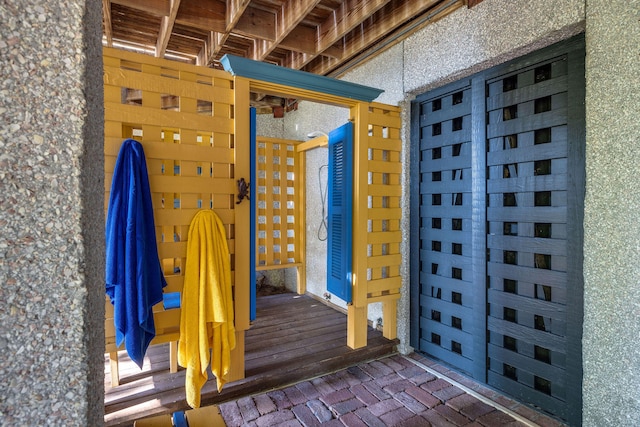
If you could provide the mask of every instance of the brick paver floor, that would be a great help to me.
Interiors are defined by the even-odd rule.
[[[294,426],[386,427],[473,426],[497,427],[502,426],[563,426],[559,422],[481,386],[459,375],[455,380],[440,374],[448,371],[441,366],[420,357],[409,357],[394,355],[266,393],[247,397],[218,405],[228,427],[243,426],[253,427]]]

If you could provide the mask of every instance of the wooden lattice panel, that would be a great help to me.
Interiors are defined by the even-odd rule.
[[[219,215],[225,225],[231,257],[232,277],[234,282],[235,256],[235,182],[234,91],[232,77],[225,72],[178,63],[112,49],[104,49],[105,131],[105,211],[108,206],[112,174],[118,152],[124,139],[132,138],[141,142],[145,150],[153,205],[159,255],[168,284],[164,292],[178,292],[182,291],[189,224],[198,210],[211,208]],[[161,303],[154,307],[156,337],[151,344],[178,340],[181,309],[164,310]],[[107,301],[106,338],[107,352],[115,351],[112,305]]]
[[[367,297],[368,303],[399,298],[401,284],[400,267],[402,258],[400,248],[402,238],[400,226],[401,214],[401,179],[402,165],[401,161],[400,118],[399,110],[389,106],[373,105],[369,107],[367,147],[368,154],[367,171],[368,175],[367,198]]]
[[[257,208],[256,267],[285,266],[300,263],[302,247],[301,238],[303,230],[298,214],[300,202],[300,154],[296,150],[296,142],[263,137],[257,137],[257,171],[256,204]]]
[[[354,349],[366,345],[366,331],[367,305],[381,301],[383,313],[383,335],[391,340],[396,337],[397,313],[396,301],[400,296],[401,281],[400,268],[402,261],[400,246],[402,238],[400,224],[402,214],[401,203],[401,173],[402,169],[400,132],[401,120],[399,108],[382,104],[358,104],[351,111],[355,126],[354,166],[353,277],[353,304],[348,307],[348,345]]]

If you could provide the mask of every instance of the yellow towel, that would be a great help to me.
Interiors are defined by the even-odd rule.
[[[197,213],[190,224],[188,236],[184,284],[182,295],[180,334],[178,350],[178,363],[186,369],[185,387],[187,403],[193,408],[199,408],[201,390],[208,378],[207,370],[210,360],[212,372],[216,378],[218,391],[221,391],[230,370],[230,353],[236,344],[235,338],[234,317],[231,283],[230,258],[224,226],[217,214],[210,210],[202,210]]]

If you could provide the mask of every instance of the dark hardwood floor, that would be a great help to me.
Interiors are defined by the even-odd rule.
[[[346,347],[347,318],[344,314],[310,297],[289,293],[259,297],[257,301],[257,319],[246,334],[245,370],[246,378],[226,385],[221,393],[216,392],[215,381],[209,381],[202,390],[202,406],[217,404],[300,381],[393,353],[397,342],[385,339],[380,332],[369,328],[367,347],[355,350]],[[136,419],[190,409],[185,400],[184,389],[185,371],[181,368],[174,374],[169,373],[169,344],[149,347],[142,371],[133,363],[124,352],[120,352],[120,387],[111,387],[109,356],[105,354],[105,426],[131,426]]]

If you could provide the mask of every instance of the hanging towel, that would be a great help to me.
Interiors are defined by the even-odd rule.
[[[197,213],[191,222],[188,234],[186,265],[181,305],[180,335],[178,350],[178,363],[186,369],[185,385],[187,402],[192,408],[198,408],[200,404],[200,392],[208,377],[207,371],[210,361],[211,370],[217,381],[217,388],[220,393],[227,379],[230,369],[231,358],[230,354],[236,343],[235,336],[233,302],[232,298],[230,258],[224,226],[218,215],[211,210],[202,210]]]
[[[166,285],[159,260],[158,255],[151,197],[146,162],[142,145],[133,139],[127,139],[122,144],[116,162],[113,175],[106,224],[106,292],[114,306],[114,321],[116,333],[116,345],[120,346],[123,341],[131,359],[141,368],[148,345],[155,335],[155,330],[152,307],[162,301],[162,290]]]

